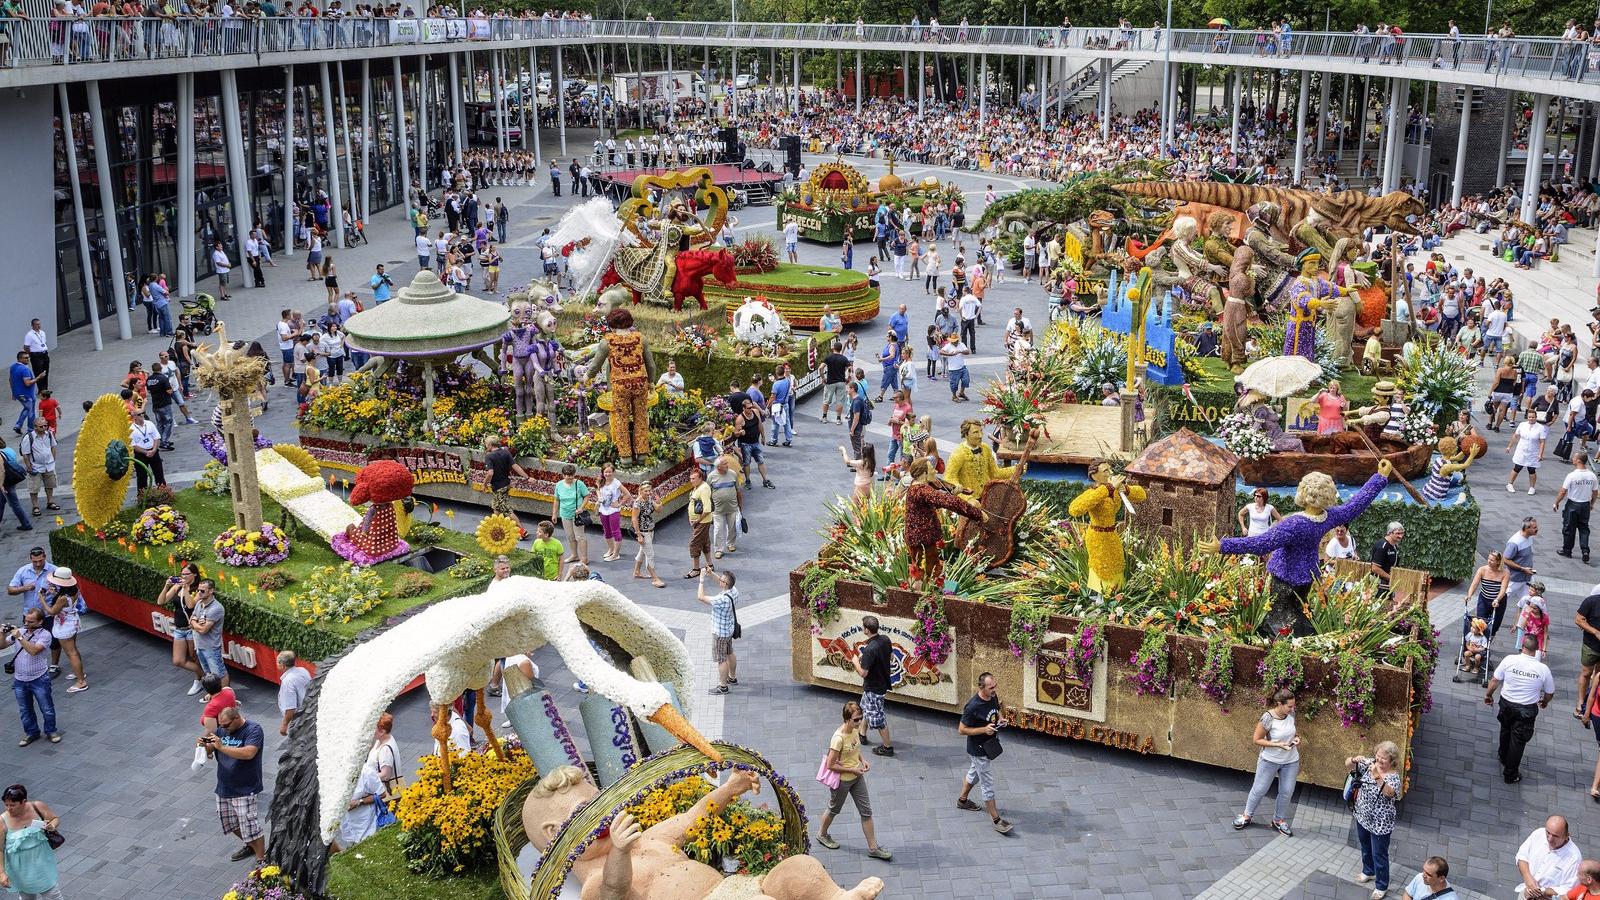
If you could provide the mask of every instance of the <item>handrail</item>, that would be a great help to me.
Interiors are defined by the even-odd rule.
[[[311,50],[367,49],[402,45],[558,41],[575,38],[635,42],[682,40],[698,43],[751,42],[755,47],[836,45],[852,49],[926,50],[934,48],[964,53],[1018,50],[1150,58],[1169,52],[1236,60],[1328,61],[1338,59],[1394,66],[1396,70],[1468,70],[1576,82],[1600,68],[1600,45],[1549,37],[1464,36],[1297,32],[1286,35],[1250,30],[988,26],[878,24],[487,18],[309,18],[90,17],[84,18],[0,19],[0,29],[11,38],[8,47],[0,43],[0,68],[270,54]]]

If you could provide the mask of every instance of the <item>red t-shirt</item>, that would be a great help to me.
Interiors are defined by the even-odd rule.
[[[202,727],[206,718],[216,718],[223,709],[231,706],[236,708],[239,704],[231,687],[224,687],[219,693],[215,695],[206,703],[201,717]]]

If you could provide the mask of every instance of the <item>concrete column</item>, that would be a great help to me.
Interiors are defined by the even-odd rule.
[[[1431,82],[1424,81],[1424,94],[1420,112],[1416,164],[1414,171],[1414,180],[1419,183],[1423,182],[1427,165],[1428,153],[1424,151],[1426,136],[1426,123],[1430,106]]]
[[[1591,180],[1600,179],[1600,109],[1590,104],[1591,131],[1593,135],[1590,157],[1589,176]]]
[[[342,69],[342,61],[336,61],[334,73],[338,79],[338,102],[340,130],[343,134],[345,155],[345,188],[350,195],[349,204],[353,217],[362,218],[363,208],[360,202],[360,186],[355,179],[354,149],[349,130],[345,87]]]
[[[509,149],[508,137],[506,133],[507,119],[503,99],[503,81],[500,54],[496,51],[490,51],[490,86],[494,103],[496,150],[503,152]],[[470,82],[475,85],[475,79],[469,71]]]
[[[857,50],[856,55],[854,75],[855,93],[855,111],[857,116],[861,115],[862,107],[863,77],[863,51]]]
[[[1362,90],[1357,106],[1356,126],[1358,130],[1358,141],[1357,172],[1359,176],[1364,162],[1367,137],[1366,125],[1369,112],[1370,86],[1370,76],[1364,76],[1362,82]]]
[[[730,63],[731,73],[729,82],[730,86],[730,116],[736,120],[738,116],[738,94],[737,83],[738,69],[736,48],[730,48]]]
[[[564,158],[567,154],[564,82],[563,67],[563,54],[562,47],[558,45],[554,48],[555,58],[555,76],[553,82],[557,100],[559,146],[560,154]]]
[[[252,223],[248,186],[251,169],[246,163],[244,151],[244,137],[241,121],[236,75],[234,70],[226,69],[221,72],[219,101],[222,105],[224,143],[227,156],[228,179],[235,232],[234,246],[229,252],[236,267],[244,268],[244,244]],[[247,277],[239,279],[241,284],[253,287],[253,279]],[[334,208],[338,209],[337,194],[334,194]],[[324,74],[324,95],[327,91],[326,73]],[[328,126],[331,140],[331,121]],[[330,158],[330,170],[334,161]]]
[[[925,107],[925,52],[919,51],[917,57],[918,66],[917,81],[918,92],[917,99],[917,113],[919,117],[923,116]]]
[[[1047,60],[1044,56],[1036,57],[1035,71],[1036,75],[1036,101],[1038,109],[1038,123],[1041,129],[1045,127],[1047,110],[1046,102],[1048,86]]]
[[[1302,183],[1306,142],[1304,132],[1308,107],[1310,71],[1302,70],[1299,75],[1300,84],[1296,109],[1295,130],[1295,143],[1293,169],[1293,181],[1298,188]]]
[[[794,115],[798,116],[800,111],[800,103],[801,65],[800,51],[797,47],[793,52],[792,57],[793,92],[791,108]]]
[[[60,82],[57,89],[73,205],[81,272],[83,276],[87,317],[90,324],[96,351],[103,350],[103,344],[95,281],[92,272],[91,254],[85,217],[81,183],[67,85]],[[187,144],[179,143],[179,159],[183,159],[185,145],[189,148],[189,189],[187,201],[189,227],[187,244],[181,229],[177,240],[180,294],[192,294],[194,248],[193,205],[193,140]],[[192,73],[179,73],[179,108],[188,110],[191,135],[193,127],[192,105],[193,95]],[[183,291],[184,251],[186,245],[188,249],[189,290]],[[180,227],[183,220],[181,209],[186,197],[179,189]],[[125,303],[120,303],[119,310],[126,316]],[[179,185],[183,181],[180,168]]]
[[[96,166],[111,282],[116,303],[119,339],[128,340],[132,336],[120,238],[115,207],[115,194],[111,181],[109,151],[98,81],[89,81],[86,86],[90,114],[91,134],[95,150]],[[91,263],[86,256],[82,263],[87,266]]]
[[[1468,138],[1474,90],[1470,85],[1462,88],[1462,109],[1459,121],[1451,198],[1451,205],[1458,206],[1462,203],[1466,161],[1468,150]]]
[[[971,106],[974,93],[975,65],[972,57],[969,55],[964,57],[963,56],[966,79],[966,90],[965,95],[967,108]]]
[[[176,176],[177,206],[177,292],[181,297],[195,294],[196,258],[194,128],[194,73],[179,73],[178,78],[178,92],[176,112],[177,170]],[[76,163],[70,158],[73,152],[72,141],[68,131],[69,171],[77,172]],[[77,178],[73,177],[75,204],[79,202],[77,198]],[[62,103],[64,116],[67,110],[64,94]],[[97,350],[99,348],[98,325],[96,325]],[[98,323],[98,315],[92,314],[91,319]],[[80,236],[84,233],[80,224]]]
[[[362,89],[360,123],[361,146],[360,169],[360,207],[364,224],[370,221],[372,202],[370,171],[373,144],[372,140],[373,130],[372,100],[370,60],[362,59],[360,76]]]
[[[1401,138],[1404,127],[1404,118],[1400,111],[1403,102],[1401,83],[1406,79],[1396,78],[1389,78],[1389,94],[1385,112],[1384,137],[1380,176],[1381,190],[1386,193],[1395,189],[1399,181],[1399,168],[1398,163],[1403,145]]]
[[[1539,200],[1539,189],[1543,173],[1543,157],[1546,139],[1545,133],[1549,123],[1549,95],[1534,94],[1531,99],[1532,111],[1528,142],[1528,155],[1521,199],[1520,218],[1526,222],[1534,222]]]
[[[1100,129],[1102,141],[1109,141],[1112,110],[1111,103],[1111,64],[1109,59],[1102,59],[1099,63],[1099,105]]]
[[[404,79],[400,57],[394,57],[392,68],[394,86],[394,131],[399,147],[399,170],[397,178],[401,201],[400,205],[409,223],[410,217],[409,198],[409,187],[405,182],[409,179],[410,169],[409,136],[411,132],[406,126],[404,91]]]
[[[1339,110],[1337,119],[1341,125],[1336,150],[1336,158],[1342,162],[1345,136],[1347,129],[1350,92],[1350,73],[1344,73]]]
[[[326,150],[326,166],[330,190],[331,212],[329,217],[333,228],[336,248],[343,248],[345,244],[345,234],[342,214],[343,204],[337,150],[337,133],[334,126],[332,93],[330,87],[330,76],[328,63],[319,63]]]
[[[514,73],[516,83],[518,88],[519,106],[519,130],[521,138],[521,148],[524,152],[530,149],[531,142],[527,112],[531,96],[532,102],[537,103],[537,71],[533,64],[534,48],[530,47],[527,51],[529,63],[529,79],[527,89],[524,88],[519,74]],[[507,60],[513,59],[515,51],[507,51]],[[520,68],[520,61],[516,67]]]
[[[1497,159],[1496,180],[1495,184],[1497,188],[1505,186],[1507,179],[1507,162],[1510,149],[1513,122],[1517,109],[1517,93],[1509,91],[1501,126],[1499,152]]]
[[[417,160],[420,186],[425,193],[428,189],[428,170],[427,166],[428,146],[428,130],[429,108],[431,98],[427,81],[427,57],[423,56],[419,58],[419,73],[417,95],[417,125],[418,145]]]
[[[977,88],[979,116],[981,121],[986,118],[986,101],[988,80],[987,54],[981,54],[980,59],[980,69],[979,84]]]
[[[1239,122],[1242,102],[1245,92],[1245,86],[1240,82],[1238,69],[1231,76],[1234,80],[1234,89],[1232,93],[1232,113],[1230,129],[1230,154],[1237,154],[1238,148]]]
[[[538,51],[536,47],[529,47],[528,52],[530,79],[530,100],[523,105],[526,110],[531,103],[532,116],[529,125],[531,132],[531,148],[535,157],[536,178],[544,175],[541,143],[540,138],[540,120],[537,89],[538,59]]]
[[[667,96],[667,121],[675,121],[675,105],[676,95],[674,77],[673,46],[669,43],[666,48]],[[691,85],[693,80],[691,76]]]
[[[295,189],[295,148],[294,133],[296,113],[295,108],[296,92],[294,80],[294,65],[284,66],[285,74],[283,136],[283,193],[282,202],[284,217],[284,236],[283,246],[277,249],[281,256],[292,257],[295,249],[296,224],[294,211]],[[191,84],[191,103],[193,98]],[[399,67],[398,57],[395,64]]]
[[[904,98],[910,99],[910,84],[909,55],[909,51],[902,51],[902,94]],[[1019,76],[1020,74],[1020,62],[1019,64]]]
[[[1323,154],[1325,150],[1326,131],[1328,126],[1331,86],[1331,76],[1325,72],[1321,74],[1320,82],[1319,103],[1317,116],[1316,151],[1319,156]]]
[[[448,98],[451,106],[451,119],[454,134],[452,143],[456,162],[460,162],[464,157],[465,140],[463,114],[464,108],[458,58],[458,54],[450,53],[447,57],[450,78]]]
[[[835,66],[835,91],[842,91],[843,87],[842,66],[842,53],[834,52]]]

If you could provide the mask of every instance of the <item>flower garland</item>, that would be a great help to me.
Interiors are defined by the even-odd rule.
[[[811,611],[814,621],[813,630],[820,634],[820,626],[830,624],[838,620],[840,612],[837,582],[845,573],[839,569],[818,564],[809,567],[801,580],[801,592],[807,608]]]
[[[947,661],[953,648],[953,642],[942,596],[934,591],[920,598],[914,609],[917,620],[914,630],[915,636],[914,652],[916,657],[940,666]]]
[[[185,516],[169,505],[161,505],[145,509],[133,525],[130,535],[137,543],[147,545],[163,545],[182,541],[187,535],[189,529]]]
[[[1166,630],[1151,629],[1145,632],[1141,645],[1129,658],[1135,670],[1130,677],[1138,695],[1165,695],[1170,690],[1171,682],[1169,675],[1169,650]]]
[[[1078,681],[1084,684],[1090,684],[1095,664],[1105,648],[1105,636],[1102,628],[1098,623],[1086,621],[1081,623],[1078,637],[1068,649],[1068,663]]]
[[[1262,458],[1272,451],[1272,440],[1258,427],[1255,418],[1245,413],[1233,413],[1223,417],[1219,422],[1216,431],[1227,448],[1242,459],[1254,460]]]
[[[308,625],[318,622],[336,622],[347,623],[381,604],[385,595],[382,578],[372,570],[347,564],[343,566],[332,565],[317,567],[302,581],[302,588],[290,597],[288,602],[292,611]]]
[[[1291,640],[1284,639],[1272,642],[1258,666],[1258,673],[1262,679],[1265,699],[1269,699],[1281,689],[1297,691],[1304,680],[1304,671],[1299,652]]]
[[[1009,650],[1014,657],[1033,660],[1046,637],[1050,612],[1046,605],[1027,602],[1019,602],[1012,606],[1008,636]]]
[[[491,819],[505,796],[536,773],[526,752],[508,749],[505,761],[491,753],[451,753],[452,791],[443,792],[441,764],[438,755],[423,755],[415,780],[404,788],[393,807],[401,829],[399,843],[411,872],[446,877],[483,869],[493,864],[496,849],[491,834]]]
[[[1341,725],[1345,727],[1370,725],[1375,689],[1371,662],[1353,653],[1345,653],[1339,657],[1336,680],[1333,691],[1335,707],[1339,713]]]
[[[503,513],[496,513],[483,518],[475,532],[478,545],[486,552],[493,556],[508,554],[514,550],[520,537],[519,527],[515,519]]]
[[[236,527],[230,527],[217,536],[213,544],[218,562],[239,567],[255,567],[276,564],[289,556],[290,540],[278,527],[270,523],[264,523],[259,531],[249,531]]]
[[[308,900],[307,895],[294,889],[288,876],[276,864],[253,869],[244,880],[236,883],[223,895],[222,900]]]
[[[1200,689],[1208,697],[1220,705],[1225,705],[1233,686],[1233,636],[1227,632],[1219,631],[1212,634],[1207,640],[1203,661],[1197,680]]]

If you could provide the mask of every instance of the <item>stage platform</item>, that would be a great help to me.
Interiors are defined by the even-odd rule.
[[[745,191],[747,204],[757,205],[769,203],[774,195],[781,187],[785,177],[782,171],[764,172],[731,164],[720,163],[709,166],[714,183],[730,193],[734,190]],[[629,193],[636,178],[641,175],[660,175],[678,170],[663,168],[641,168],[637,169],[621,169],[600,174],[599,178],[606,192],[619,199]]]

